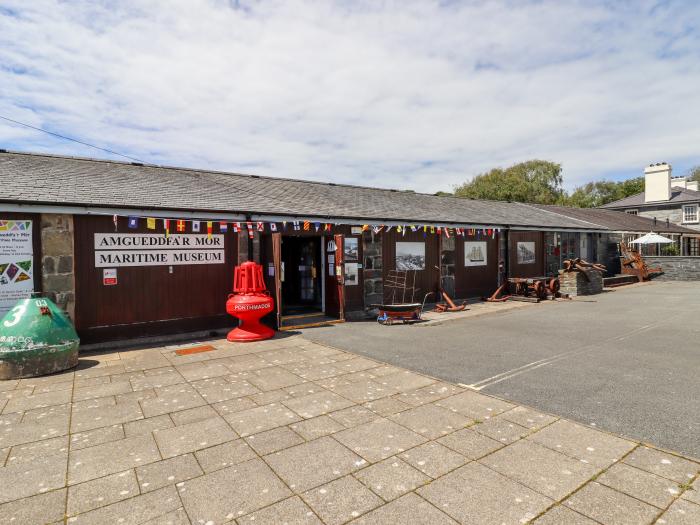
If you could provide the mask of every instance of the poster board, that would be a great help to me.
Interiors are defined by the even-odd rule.
[[[464,241],[464,255],[465,259],[464,264],[465,267],[478,266],[487,266],[487,242],[483,241]]]
[[[516,248],[517,256],[517,264],[536,264],[536,253],[535,242],[528,241],[526,242],[517,242]]]
[[[402,271],[415,270],[425,270],[425,242],[396,242],[396,253],[395,260],[396,270]]]
[[[34,289],[33,247],[32,230],[32,220],[0,220],[0,317],[2,317],[14,306],[17,301],[30,297]]]

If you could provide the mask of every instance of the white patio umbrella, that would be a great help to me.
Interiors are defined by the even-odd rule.
[[[661,244],[674,243],[673,240],[655,233],[651,232],[631,241],[630,240],[630,244]]]

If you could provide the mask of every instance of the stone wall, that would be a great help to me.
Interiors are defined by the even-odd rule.
[[[600,271],[591,269],[587,273],[591,280],[586,279],[583,273],[579,272],[565,272],[562,270],[559,271],[560,288],[560,293],[575,296],[591,295],[603,292],[603,275]]]
[[[653,268],[661,268],[664,273],[659,275],[654,276],[654,280],[677,281],[696,281],[700,280],[700,257],[680,256],[669,256],[659,257],[643,256],[648,267]]]
[[[67,312],[70,317],[74,320],[75,306],[74,246],[73,235],[73,216],[65,214],[41,214],[41,244],[42,284],[43,292],[61,308]]]

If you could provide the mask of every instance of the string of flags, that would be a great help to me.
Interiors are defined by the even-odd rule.
[[[250,238],[254,237],[256,231],[261,233],[268,232],[302,231],[309,232],[332,232],[334,227],[342,226],[337,223],[326,223],[304,220],[268,222],[262,221],[241,221],[237,222],[227,221],[204,221],[188,219],[174,219],[133,216],[127,216],[127,229],[138,229],[144,218],[147,230],[158,230],[159,221],[167,238],[173,228],[176,233],[188,233],[188,223],[190,232],[197,233],[205,231],[209,239],[213,236],[216,224],[219,233],[226,233],[230,229],[235,233],[246,233]],[[364,224],[359,226],[362,232],[370,231],[374,234],[393,231],[405,237],[406,232],[417,233],[422,233],[424,238],[428,235],[442,235],[446,238],[457,237],[474,237],[495,238],[496,234],[500,232],[501,228],[473,228],[412,224],[402,225]],[[118,215],[113,215],[113,222],[116,233],[119,225]]]

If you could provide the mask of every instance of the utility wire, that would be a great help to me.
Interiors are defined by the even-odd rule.
[[[2,119],[29,128],[46,133],[53,136],[70,141],[99,150],[115,155],[119,156],[141,163],[145,163],[145,161],[119,153],[118,152],[90,144],[76,139],[65,136],[30,125],[4,116],[0,115],[0,119]]]

